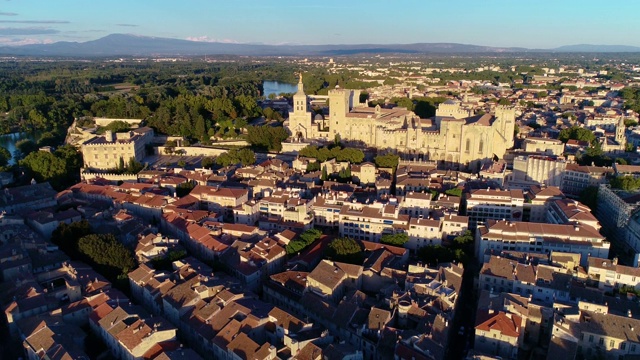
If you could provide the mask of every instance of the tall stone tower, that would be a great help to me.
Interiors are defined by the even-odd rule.
[[[624,118],[621,116],[616,127],[615,140],[616,142],[622,146],[626,146],[626,137],[625,135],[626,127],[624,123]]]
[[[305,138],[313,136],[311,126],[311,114],[307,108],[307,97],[304,92],[302,78],[302,72],[299,75],[299,80],[297,92],[293,95],[293,112],[289,112],[289,129],[293,137],[298,138]]]
[[[508,106],[498,106],[495,110],[495,114],[496,120],[497,130],[505,142],[505,149],[513,148],[514,144],[515,118],[515,108]]]
[[[339,134],[344,137],[348,135],[344,123],[345,116],[350,110],[350,101],[351,91],[340,89],[337,85],[335,89],[329,90],[328,94],[329,96],[330,120],[329,124],[332,134]]]

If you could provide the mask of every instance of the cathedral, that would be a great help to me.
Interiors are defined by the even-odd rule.
[[[337,134],[342,140],[385,151],[394,152],[425,160],[444,162],[453,166],[458,165],[475,170],[485,161],[495,158],[502,158],[507,150],[514,146],[515,108],[498,105],[493,114],[473,115],[471,110],[463,108],[457,101],[449,100],[439,105],[434,118],[428,119],[421,119],[411,111],[400,107],[386,109],[376,106],[375,108],[359,103],[360,91],[336,88],[329,91],[329,117],[325,118],[320,115],[313,117],[307,106],[307,99],[300,76],[298,90],[293,98],[293,111],[289,113],[288,129],[295,141],[316,140],[333,141]]]

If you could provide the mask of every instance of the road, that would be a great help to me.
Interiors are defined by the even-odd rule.
[[[449,345],[447,355],[447,359],[452,360],[464,359],[468,350],[473,347],[474,331],[477,303],[477,294],[474,288],[474,278],[478,271],[476,264],[465,267],[463,275],[462,290],[458,301],[458,305],[453,323],[455,325],[450,330],[450,334]],[[457,335],[461,326],[464,326],[464,335]]]

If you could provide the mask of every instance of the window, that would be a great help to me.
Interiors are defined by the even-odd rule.
[[[601,347],[604,343],[604,338],[601,337],[599,340],[599,344]]]
[[[593,343],[594,337],[593,335],[589,335],[589,342],[592,343]]]
[[[626,348],[626,342],[625,344],[624,342],[620,344],[620,346],[621,350],[625,350]]]
[[[615,340],[610,340],[609,347],[611,348],[615,347]]]
[[[466,153],[470,152],[470,139],[467,139],[466,142],[465,148],[465,152],[468,152]]]
[[[481,153],[483,152],[483,140],[481,139],[479,143],[479,145],[478,152]]]

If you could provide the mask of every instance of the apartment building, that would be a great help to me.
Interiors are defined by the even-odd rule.
[[[537,222],[541,223],[546,222],[547,214],[550,205],[554,200],[563,199],[564,195],[558,187],[546,187],[542,188],[539,186],[532,186],[525,192],[525,197],[523,221]]]
[[[307,286],[306,291],[310,291],[325,298],[329,298],[337,303],[342,297],[346,288],[360,289],[362,284],[362,274],[363,270],[362,266],[330,261],[328,260],[322,260],[307,277]]]
[[[548,253],[552,251],[578,253],[581,255],[581,265],[586,267],[588,256],[593,256],[607,258],[611,244],[596,230],[592,227],[579,224],[547,224],[489,220],[484,224],[477,227],[475,240],[476,256],[479,260],[486,251],[514,251],[536,253]]]
[[[329,191],[328,193],[316,195],[313,200],[313,205],[314,222],[316,226],[335,228],[339,227],[340,212],[344,203],[351,203],[351,197],[349,193],[341,191]]]
[[[249,200],[249,192],[245,189],[229,188],[215,187],[203,185],[196,185],[189,195],[193,196],[199,200],[203,208],[220,213],[230,213],[232,209],[240,206]]]
[[[431,192],[415,192],[411,191],[406,193],[402,200],[400,204],[402,213],[409,215],[413,217],[428,217],[430,212],[432,195]]]
[[[258,207],[260,214],[260,227],[266,230],[276,230],[281,231],[290,228],[297,228],[305,230],[313,226],[314,217],[312,210],[312,200],[301,198],[301,190],[291,189],[279,189],[258,200]],[[292,224],[287,227],[286,224]]]
[[[357,203],[350,203],[342,206],[339,215],[339,228],[340,236],[375,242],[380,242],[382,235],[394,233],[396,228],[406,229],[409,222],[409,216],[400,213],[400,207],[397,205],[375,203],[371,205],[365,205]]]
[[[564,153],[564,149],[565,145],[562,141],[555,139],[543,138],[527,137],[523,143],[523,147],[525,152],[534,153],[543,153],[547,155],[551,155],[560,156]]]
[[[441,245],[442,241],[442,221],[428,218],[411,218],[409,221],[409,228],[406,233],[409,237],[409,241],[404,246],[409,249],[415,251],[424,246],[428,246]]]
[[[573,270],[542,264],[535,264],[526,261],[522,262],[511,258],[492,255],[488,262],[484,263],[479,275],[479,284],[480,288],[493,294],[506,293],[516,294],[546,305],[551,306],[556,301],[570,302],[573,283]]]
[[[469,216],[469,224],[471,228],[475,228],[478,224],[486,221],[490,219],[498,220],[503,219],[511,221],[521,221],[523,216],[524,198],[523,190],[496,190],[488,189],[471,190],[466,196],[466,202],[467,216]]]
[[[640,320],[628,317],[591,311],[581,311],[579,322],[573,327],[577,333],[578,341],[578,345],[585,357],[588,358],[600,355],[609,360],[631,357],[640,355],[640,324]]]
[[[566,164],[562,182],[561,189],[567,195],[579,196],[587,187],[594,186],[596,187],[607,182],[607,176],[613,175],[614,171],[613,168],[608,167],[588,166],[583,166],[576,164]]]
[[[590,208],[576,200],[566,199],[558,199],[551,202],[547,211],[547,222],[553,224],[567,224],[571,223],[575,224],[579,224],[592,227],[597,230],[600,230],[601,226],[597,219],[591,212]]]
[[[587,270],[589,279],[597,282],[598,288],[607,291],[613,291],[623,286],[640,290],[640,268],[620,265],[617,258],[612,259],[593,257],[589,257]]]
[[[485,312],[482,312],[478,315],[479,323],[475,328],[475,336],[474,349],[478,350],[484,353],[508,359],[517,359],[518,349],[522,346],[524,333],[523,328],[523,318],[517,315],[500,311],[496,312],[491,309]]]

